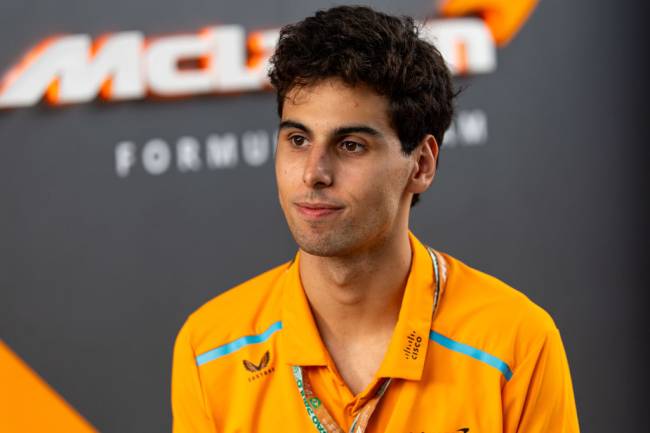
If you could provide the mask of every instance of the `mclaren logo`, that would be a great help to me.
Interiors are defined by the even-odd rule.
[[[177,97],[207,94],[221,94],[262,90],[269,87],[266,73],[270,58],[279,37],[279,28],[247,33],[240,25],[226,25],[206,28],[197,32],[149,39],[141,32],[133,31],[110,34],[93,39],[89,34],[74,34],[47,38],[35,46],[0,79],[0,108],[10,108],[32,106],[45,99],[52,105],[78,104],[91,101],[99,97],[111,101],[136,100],[149,96],[166,97]],[[448,0],[441,3],[436,9],[435,16],[444,15],[449,18],[425,21],[421,28],[422,37],[435,43],[454,74],[471,74],[488,73],[496,70],[496,46],[509,40],[523,23],[537,0]]]

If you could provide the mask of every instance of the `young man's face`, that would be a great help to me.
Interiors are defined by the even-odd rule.
[[[343,256],[364,250],[380,243],[400,227],[406,227],[411,196],[407,189],[410,175],[414,169],[415,159],[402,153],[399,139],[390,124],[387,99],[365,86],[350,87],[332,78],[302,89],[295,89],[285,97],[279,133],[275,167],[280,202],[292,234],[301,249],[313,255],[326,256]]]

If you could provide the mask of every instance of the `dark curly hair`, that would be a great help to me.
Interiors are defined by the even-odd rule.
[[[308,86],[328,78],[337,78],[352,86],[363,83],[387,98],[389,105],[389,116],[406,155],[410,154],[427,134],[433,135],[440,146],[453,115],[453,100],[456,95],[451,82],[450,74],[440,53],[433,45],[419,37],[419,31],[412,18],[391,16],[364,6],[340,6],[318,12],[295,24],[285,26],[281,29],[279,41],[271,60],[270,80],[277,93],[278,112],[281,117],[285,97],[295,86]],[[412,205],[418,201],[417,193],[413,198]]]

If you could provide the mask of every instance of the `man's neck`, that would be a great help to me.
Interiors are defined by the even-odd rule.
[[[352,338],[357,337],[387,325],[392,329],[396,323],[411,262],[411,248],[407,232],[389,238],[378,247],[350,256],[342,257],[320,257],[301,252],[300,269],[301,280],[311,307],[318,321],[324,321],[327,329],[337,334],[344,334]]]
[[[386,350],[396,324],[411,263],[411,248],[406,229],[403,232],[390,238],[372,250],[345,257],[320,257],[301,252],[300,267],[301,280],[322,338],[335,362],[345,362],[347,357],[354,357],[354,348],[373,351],[375,355],[370,368],[377,368]]]

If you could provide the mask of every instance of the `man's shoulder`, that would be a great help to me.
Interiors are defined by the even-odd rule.
[[[528,351],[537,351],[549,336],[558,332],[552,317],[541,307],[535,303],[523,293],[497,278],[473,268],[450,256],[444,255],[448,265],[448,278],[441,304],[440,313],[434,325],[441,333],[500,358],[512,366],[517,364]]]
[[[524,321],[528,323],[533,323],[540,327],[555,326],[552,319],[548,313],[523,293],[497,278],[474,268],[453,257],[445,255],[449,270],[449,278],[447,284],[445,297],[449,297],[448,301],[456,308],[463,310],[472,310],[490,317],[499,322],[506,316],[505,323],[511,325],[516,321]]]
[[[218,295],[207,302],[189,315],[180,333],[185,333],[193,349],[199,354],[218,346],[232,342],[240,338],[263,333],[280,320],[280,307],[282,282],[290,263],[285,263],[256,276]]]

